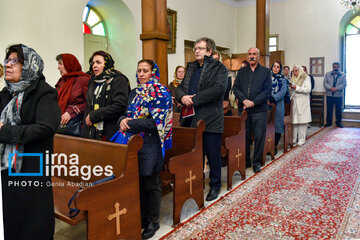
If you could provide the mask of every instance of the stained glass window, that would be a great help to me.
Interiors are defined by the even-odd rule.
[[[92,8],[88,6],[87,5],[84,9],[83,14],[83,33],[87,34],[91,34],[103,36],[106,36],[105,25],[100,15]]]
[[[360,16],[357,16],[353,18],[350,22],[346,29],[346,33],[347,35],[351,35],[360,34]]]

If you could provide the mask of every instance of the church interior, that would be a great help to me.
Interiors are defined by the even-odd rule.
[[[358,94],[360,73],[360,9],[358,0],[356,8],[342,5],[344,0],[138,0],[64,0],[60,1],[38,0],[27,1],[17,0],[8,1],[0,0],[0,59],[5,59],[5,49],[12,44],[22,43],[35,49],[45,62],[44,74],[48,83],[54,87],[60,76],[55,57],[61,53],[71,53],[78,58],[84,71],[89,70],[89,58],[94,51],[105,50],[113,56],[116,68],[129,78],[131,88],[136,87],[136,69],[138,60],[145,58],[155,59],[160,68],[160,82],[167,86],[173,80],[175,67],[195,60],[193,49],[195,40],[204,36],[214,39],[217,50],[221,53],[222,61],[234,79],[250,47],[260,48],[260,63],[269,68],[276,59],[291,68],[295,65],[305,66],[314,77],[312,114],[313,120],[307,132],[307,141],[305,145],[288,149],[283,135],[276,154],[265,155],[264,170],[256,174],[250,169],[246,169],[245,178],[238,171],[233,174],[231,191],[227,186],[227,166],[222,167],[222,186],[219,200],[204,203],[203,209],[190,197],[181,208],[180,221],[174,225],[174,196],[170,189],[162,198],[161,205],[160,228],[152,239],[360,239],[360,99]],[[325,90],[323,83],[325,73],[331,71],[333,62],[341,62],[341,69],[347,76],[343,117],[344,128],[323,128],[326,111]],[[87,234],[90,229],[85,220],[73,226],[62,219],[56,218],[54,240],[96,239]],[[205,183],[203,192],[204,198],[209,190],[208,168],[205,164]]]

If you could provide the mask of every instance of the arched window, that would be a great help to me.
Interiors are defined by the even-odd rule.
[[[106,34],[105,25],[100,15],[92,8],[88,6],[87,5],[84,9],[83,14],[83,33],[86,34],[90,34],[102,36],[106,36]]]
[[[349,35],[360,34],[360,16],[357,16],[351,20],[346,29],[346,35]]]
[[[345,69],[347,81],[347,85],[345,95],[345,108],[360,108],[360,97],[358,91],[360,87],[360,81],[359,83],[360,75],[359,63],[360,61],[360,15],[354,15],[348,23],[345,29]]]

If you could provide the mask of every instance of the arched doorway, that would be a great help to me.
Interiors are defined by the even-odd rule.
[[[347,25],[345,28],[345,33],[344,37],[345,43],[345,70],[347,77],[347,85],[345,95],[345,108],[360,108],[360,96],[358,90],[360,87],[360,70],[359,66],[360,58],[360,14],[358,13],[349,20]]]
[[[83,13],[83,23],[84,45],[84,69],[87,70],[89,69],[89,59],[94,52],[100,50],[107,51],[107,35],[106,26],[104,21],[100,14],[93,8],[89,6],[85,6]]]
[[[129,78],[131,86],[136,86],[136,79],[134,78],[137,66],[137,62],[139,58],[137,48],[137,41],[140,41],[136,28],[135,21],[133,14],[127,5],[121,0],[89,0],[87,6],[90,10],[93,9],[97,16],[97,18],[93,14],[94,20],[89,23],[85,22],[92,32],[92,34],[84,34],[84,69],[87,70],[89,65],[88,61],[93,52],[99,50],[104,50],[110,53],[115,62],[115,68],[119,70]],[[90,36],[91,43],[85,40]],[[83,22],[85,17],[90,15],[83,14]],[[90,30],[85,28],[83,24],[84,29],[88,31]],[[85,8],[83,12],[87,12]],[[95,30],[97,34],[93,34]]]

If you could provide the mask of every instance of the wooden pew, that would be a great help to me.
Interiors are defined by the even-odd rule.
[[[242,179],[245,179],[246,159],[246,138],[245,123],[247,116],[247,111],[243,110],[241,116],[224,116],[224,131],[222,139],[222,146],[225,150],[225,156],[224,156],[227,160],[228,165],[227,172],[227,188],[229,191],[232,187],[232,178],[235,171],[237,170],[240,172]]]
[[[143,139],[139,135],[132,136],[128,145],[124,145],[115,143],[86,139],[63,135],[56,134],[54,140],[54,153],[64,153],[68,156],[74,153],[78,155],[79,159],[77,166],[81,167],[86,166],[91,166],[91,169],[99,169],[94,166],[100,166],[104,168],[109,165],[113,167],[113,173],[116,177],[115,179],[92,186],[89,186],[79,191],[75,198],[74,204],[82,212],[74,218],[68,217],[68,203],[70,199],[74,194],[81,184],[94,182],[105,177],[104,175],[96,176],[92,173],[89,179],[82,179],[84,175],[76,176],[66,176],[63,174],[56,174],[52,177],[54,197],[55,212],[55,216],[69,224],[74,225],[84,220],[87,220],[87,239],[92,240],[105,239],[109,240],[116,239],[141,239],[140,201],[139,194],[138,153],[142,146]],[[60,162],[60,157],[55,160],[55,165],[70,167],[70,163]],[[71,186],[77,184],[77,186]]]
[[[284,148],[284,152],[285,154],[288,150],[288,148],[289,144],[292,149],[293,145],[293,130],[292,117],[292,113],[291,104],[285,104],[287,109],[289,109],[288,114],[289,115],[285,115],[284,120],[284,143],[283,141]]]
[[[205,129],[205,124],[203,120],[198,121],[197,128],[173,127],[172,148],[167,150],[165,154],[165,170],[161,175],[163,186],[167,186],[171,182],[173,185],[173,227],[180,223],[180,219],[181,209],[184,203],[189,199],[193,198],[201,210],[204,206],[203,179],[203,160],[202,137],[203,132]]]
[[[180,127],[180,113],[173,113],[173,127]]]
[[[267,120],[266,135],[264,148],[263,155],[263,160],[262,165],[265,165],[266,156],[269,152],[270,154],[272,159],[274,159],[275,153],[275,116],[276,106],[275,104],[271,104],[271,106],[272,108],[267,111]]]

